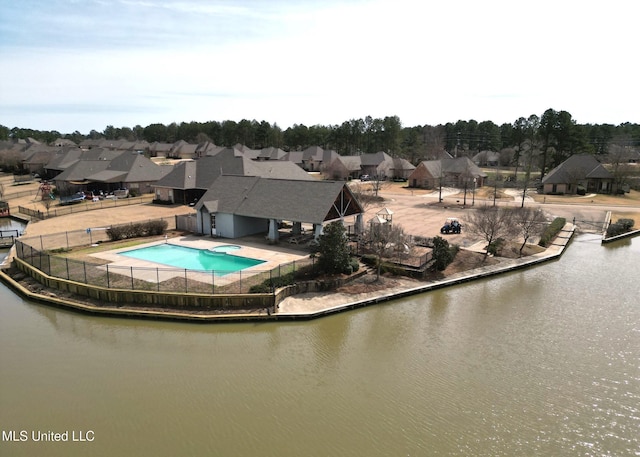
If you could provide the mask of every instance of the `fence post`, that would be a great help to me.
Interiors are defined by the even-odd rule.
[[[70,280],[69,265],[69,260],[70,259],[66,258],[65,259],[66,266],[67,280]]]
[[[242,270],[239,270],[239,283],[240,289],[239,293],[242,293]]]
[[[110,284],[109,269],[109,264],[106,264],[107,281],[107,288],[110,288]]]
[[[65,232],[66,240],[66,248],[69,249],[69,244],[68,231]]]
[[[185,274],[185,293],[188,293],[188,282],[187,273],[187,269],[184,270]]]
[[[211,270],[212,278],[212,294],[215,294],[215,270]]]
[[[40,237],[41,251],[43,251],[44,250],[43,245],[43,238],[41,234]]]
[[[157,286],[157,291],[160,291],[159,280],[159,268],[156,268],[156,272]]]
[[[86,262],[83,261],[84,277],[84,283],[87,284],[87,279],[86,266]]]
[[[131,277],[131,290],[134,290],[134,279],[133,270],[133,266],[130,267]]]

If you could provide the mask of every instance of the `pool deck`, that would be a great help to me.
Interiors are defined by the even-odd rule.
[[[504,259],[498,264],[478,268],[460,273],[439,281],[423,282],[400,278],[393,279],[397,285],[383,290],[354,294],[348,294],[336,292],[324,292],[301,294],[285,298],[278,306],[275,312],[263,311],[238,314],[197,314],[175,310],[159,311],[123,307],[107,308],[35,293],[28,290],[0,270],[0,279],[20,294],[36,301],[93,314],[126,317],[179,320],[194,322],[228,322],[290,320],[307,320],[366,306],[377,304],[400,298],[492,276],[535,266],[542,263],[559,259],[574,235],[575,227],[568,222],[551,245],[542,252],[522,259]]]
[[[209,250],[221,246],[236,245],[241,248],[232,251],[232,255],[260,260],[265,262],[258,265],[241,270],[243,275],[249,275],[253,272],[260,272],[273,269],[279,265],[301,260],[308,257],[308,253],[299,250],[289,249],[281,245],[269,246],[248,240],[216,241],[211,238],[188,235],[159,241],[142,244],[135,247],[137,249],[163,244],[168,244],[202,250]],[[119,253],[132,250],[130,247],[91,254],[94,257],[108,261],[110,269],[117,269],[119,274],[130,276],[134,270],[136,279],[144,280],[152,283],[169,280],[175,277],[180,277],[184,275],[184,269],[163,264],[124,256]],[[205,283],[212,283],[213,279],[211,273],[193,273],[199,280]],[[233,274],[228,277],[222,276],[215,278],[215,283],[219,285],[235,281]]]

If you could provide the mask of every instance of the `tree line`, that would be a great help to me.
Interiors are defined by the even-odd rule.
[[[312,125],[296,124],[283,130],[276,124],[257,120],[192,122],[172,123],[167,125],[156,123],[147,126],[123,127],[108,126],[101,132],[92,129],[87,136],[77,131],[70,134],[62,134],[57,131],[41,131],[25,128],[0,126],[0,140],[33,138],[48,145],[60,137],[78,143],[87,139],[105,139],[172,143],[181,140],[191,143],[210,141],[218,145],[229,147],[239,143],[253,149],[277,147],[287,151],[304,149],[310,146],[320,146],[325,149],[332,149],[343,155],[349,155],[384,151],[393,156],[405,158],[415,164],[422,160],[435,158],[443,149],[455,155],[468,155],[481,151],[500,151],[506,148],[522,151],[525,143],[535,141],[542,157],[541,169],[550,169],[574,153],[606,154],[612,145],[640,147],[640,124],[624,123],[619,125],[605,124],[578,124],[567,111],[549,109],[539,116],[535,114],[519,118],[512,123],[496,124],[491,121],[460,120],[446,124],[403,127],[398,115],[379,118],[367,117],[345,121],[339,125]]]

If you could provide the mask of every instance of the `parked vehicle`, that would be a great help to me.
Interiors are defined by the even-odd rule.
[[[446,219],[445,223],[440,230],[441,234],[461,234],[462,225],[457,218],[450,217]]]
[[[82,192],[76,192],[75,194],[68,196],[60,197],[60,205],[68,205],[81,202],[85,200],[85,194]]]

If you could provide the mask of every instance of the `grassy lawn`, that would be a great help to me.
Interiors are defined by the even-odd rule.
[[[536,202],[579,204],[593,204],[604,205],[627,206],[640,206],[640,192],[633,190],[629,193],[622,195],[599,194],[582,196],[578,195],[549,195],[539,194],[535,192],[530,192],[529,194]]]
[[[611,218],[611,222],[614,223],[621,219],[630,219],[634,220],[634,224],[633,228],[636,229],[640,228],[640,211],[632,211],[628,212],[624,211],[612,211]]]

